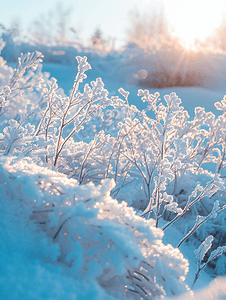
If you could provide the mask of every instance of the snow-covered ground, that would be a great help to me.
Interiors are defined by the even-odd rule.
[[[226,74],[222,74],[221,83],[219,83],[219,77],[214,79],[217,85],[213,84],[205,88],[201,87],[177,87],[157,89],[149,88],[150,93],[159,92],[161,97],[174,91],[182,101],[182,104],[189,114],[191,118],[194,118],[194,109],[198,106],[204,107],[208,111],[212,111],[215,115],[219,115],[219,111],[215,108],[214,103],[218,101],[221,101],[226,93],[226,79]],[[139,88],[143,89],[144,87],[137,85],[128,84],[125,79],[125,81],[118,80],[117,77],[112,77],[110,69],[104,70],[99,66],[97,69],[91,62],[93,68],[86,73],[88,77],[87,82],[94,80],[98,77],[101,77],[105,85],[105,88],[109,91],[110,95],[120,95],[117,90],[121,87],[130,92],[129,99],[129,103],[138,107],[138,109],[144,109],[146,106],[137,95],[138,90]],[[43,72],[48,72],[50,76],[56,78],[60,87],[64,89],[65,93],[69,94],[69,92],[72,88],[77,69],[76,65],[69,65],[49,63],[44,63],[42,69]]]

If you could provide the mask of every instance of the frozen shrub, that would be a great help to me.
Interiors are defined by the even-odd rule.
[[[41,258],[45,261],[61,265],[67,274],[77,280],[83,280],[85,285],[92,280],[113,297],[120,298],[125,297],[154,299],[161,296],[178,294],[187,289],[183,283],[188,265],[178,250],[169,245],[165,246],[161,241],[163,233],[159,226],[164,230],[189,213],[191,217],[184,232],[185,238],[179,243],[178,247],[188,238],[209,220],[214,219],[226,207],[216,200],[212,208],[212,197],[218,197],[218,192],[226,190],[222,177],[225,165],[225,98],[215,106],[224,113],[217,118],[198,106],[195,110],[195,118],[191,121],[188,114],[181,105],[181,101],[175,93],[165,96],[162,102],[159,92],[153,95],[147,90],[139,90],[138,95],[147,105],[146,110],[140,111],[134,106],[129,105],[129,93],[122,88],[118,89],[123,98],[115,96],[110,97],[100,77],[85,86],[82,92],[79,88],[86,76],[85,72],[91,68],[86,57],[77,56],[78,70],[72,91],[69,97],[60,92],[55,77],[47,81],[43,76],[29,71],[37,69],[42,57],[41,52],[21,54],[16,69],[9,75],[3,76],[6,84],[1,87],[2,123],[2,132],[0,136],[2,197],[10,203],[9,213],[18,220],[18,204],[21,208],[25,227],[32,232],[42,231],[47,241],[48,255]],[[186,186],[186,198],[183,203],[178,200],[183,180],[187,180],[192,176],[191,187]],[[210,161],[216,164],[216,174],[204,174],[203,164]],[[33,101],[38,95],[40,105],[27,105],[27,98],[34,95]],[[14,104],[18,100],[25,103],[22,110],[18,115]],[[207,202],[207,213],[203,213],[203,199]],[[128,204],[137,208],[137,213]],[[198,213],[195,225],[193,221]]]

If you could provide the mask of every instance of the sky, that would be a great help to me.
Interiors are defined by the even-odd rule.
[[[174,34],[182,39],[184,43],[188,45],[192,43],[196,37],[203,39],[211,33],[213,29],[219,26],[222,19],[222,14],[226,14],[226,9],[225,0],[133,0],[64,0],[62,7],[70,12],[70,21],[72,26],[77,29],[80,36],[84,40],[90,38],[93,34],[96,28],[101,28],[105,38],[110,36],[115,38],[118,44],[123,43],[126,39],[126,32],[130,26],[129,11],[133,10],[137,10],[141,13],[151,13],[154,11],[158,12],[163,7],[168,20],[174,29]],[[1,3],[0,18],[0,23],[8,28],[13,22],[19,23],[22,31],[31,26],[31,22],[35,20],[40,20],[42,14],[46,14],[55,8],[58,0],[8,0]]]

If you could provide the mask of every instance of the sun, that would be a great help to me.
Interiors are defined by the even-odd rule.
[[[182,41],[186,47],[191,46],[197,38],[202,41],[210,35],[213,31],[213,30],[219,26],[222,20],[222,13],[226,10],[225,0],[166,0],[162,0],[167,19],[172,25],[174,29],[174,35],[179,37]]]

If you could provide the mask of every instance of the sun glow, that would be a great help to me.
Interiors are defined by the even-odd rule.
[[[162,0],[164,6],[167,19],[171,23],[174,28],[174,35],[180,37],[186,47],[191,46],[197,38],[202,41],[210,35],[213,31],[213,30],[219,26],[222,20],[222,13],[225,13],[225,0],[169,0]]]

